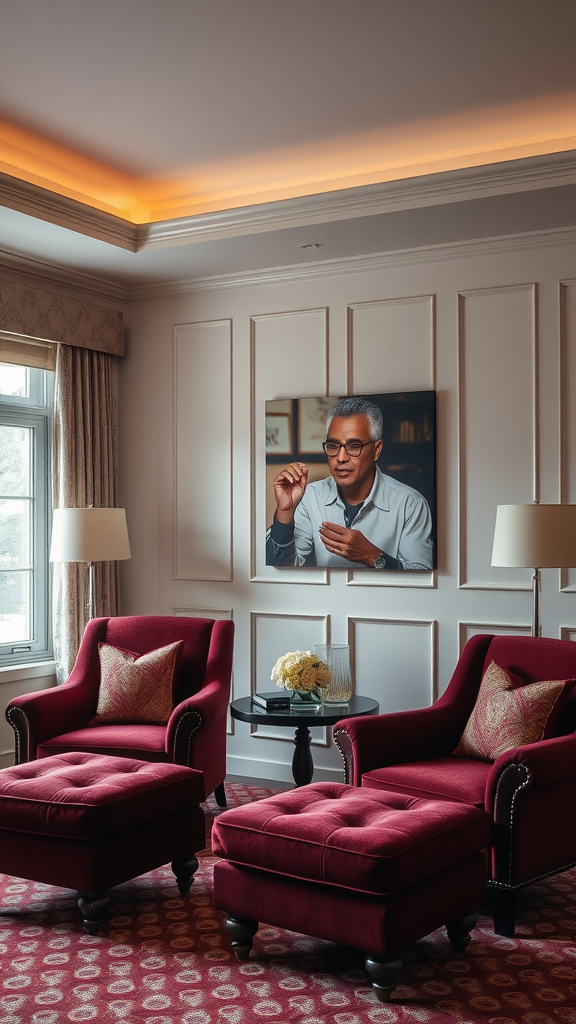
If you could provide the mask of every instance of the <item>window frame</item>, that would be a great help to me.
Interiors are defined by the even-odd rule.
[[[32,581],[31,623],[31,638],[0,644],[0,668],[51,660],[53,656],[51,618],[51,586],[49,560],[49,544],[51,521],[51,448],[53,372],[27,367],[30,377],[30,395],[25,397],[0,395],[0,417],[3,424],[32,429],[31,455],[32,463],[32,516],[31,565]]]

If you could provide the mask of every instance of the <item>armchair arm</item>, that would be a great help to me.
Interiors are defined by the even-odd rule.
[[[495,761],[487,780],[485,802],[486,810],[493,815],[495,821],[505,822],[509,819],[513,803],[519,789],[543,787],[573,779],[576,788],[576,733],[565,736],[556,737],[509,750]]]
[[[8,703],[5,714],[7,720],[14,730],[15,736],[15,760],[17,764],[36,759],[36,750],[38,744],[59,734],[83,727],[95,714],[97,697],[79,679],[75,680],[71,678],[66,684],[16,697]]]
[[[228,706],[228,687],[219,681],[212,681],[196,694],[181,702],[174,710],[167,725],[165,745],[166,751],[173,762],[197,769],[204,772],[207,796],[225,777],[225,756],[226,736],[225,717]],[[212,785],[212,781],[217,775],[221,776]]]
[[[344,759],[345,783],[360,786],[363,773],[375,768],[448,756],[457,744],[463,725],[456,717],[453,706],[449,704],[437,704],[424,709],[366,717],[344,719],[334,726],[333,737]]]
[[[513,888],[551,872],[563,870],[576,861],[576,829],[571,823],[560,829],[559,822],[566,821],[567,808],[572,806],[576,792],[576,733],[515,748],[502,755],[493,765],[486,783],[485,808],[493,817],[492,877],[497,884]]]

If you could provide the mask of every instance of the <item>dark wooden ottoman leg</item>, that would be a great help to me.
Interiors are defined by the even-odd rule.
[[[258,922],[251,919],[230,917],[225,920],[225,927],[232,940],[231,944],[238,960],[247,960],[249,956],[252,945],[252,940],[258,929]]]
[[[91,935],[96,935],[107,916],[110,904],[110,897],[105,894],[97,895],[91,894],[77,893],[77,905],[83,917],[83,922],[87,932]]]
[[[402,962],[399,960],[388,960],[378,956],[369,956],[364,963],[371,980],[372,987],[377,997],[380,1002],[390,1002],[392,992],[398,981],[399,974],[402,968]]]
[[[181,894],[188,894],[194,880],[192,875],[197,871],[199,864],[198,859],[193,855],[172,861],[171,867],[176,879],[179,890]]]
[[[460,953],[465,951],[471,939],[470,932],[474,927],[478,919],[478,914],[471,912],[465,912],[446,924],[447,935],[452,948],[456,952]]]

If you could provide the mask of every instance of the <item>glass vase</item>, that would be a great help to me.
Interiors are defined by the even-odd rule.
[[[299,709],[303,711],[310,710],[316,710],[322,706],[323,698],[323,692],[319,687],[315,687],[311,690],[291,690],[291,706],[295,711]]]
[[[349,645],[324,644],[315,646],[315,654],[329,667],[331,675],[330,684],[322,690],[324,705],[346,705],[350,700],[352,693],[352,681],[350,663],[350,652]]]

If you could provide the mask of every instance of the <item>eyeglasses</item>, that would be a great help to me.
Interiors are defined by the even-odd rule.
[[[330,440],[326,440],[322,445],[325,454],[329,457],[337,456],[343,447],[349,456],[354,458],[359,457],[364,447],[375,442],[371,440],[364,443],[358,440],[353,440],[343,444]]]

